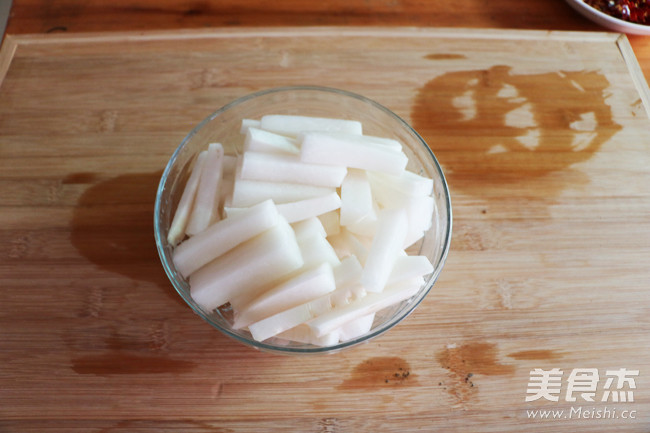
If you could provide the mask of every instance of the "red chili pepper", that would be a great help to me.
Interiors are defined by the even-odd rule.
[[[631,22],[641,24],[650,25],[650,0],[583,0],[589,5],[601,11],[618,18]]]

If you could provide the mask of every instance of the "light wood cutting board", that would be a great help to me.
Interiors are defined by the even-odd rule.
[[[0,55],[0,432],[144,432],[299,431],[304,432],[509,431],[649,431],[650,415],[650,95],[625,37],[612,34],[388,28],[257,28],[155,33],[7,36]],[[325,357],[286,357],[256,352],[224,337],[195,316],[173,291],[158,261],[153,240],[152,217],[155,189],[165,162],[188,131],[222,104],[261,88],[300,84],[326,85],[360,93],[383,104],[411,123],[429,143],[448,175],[454,212],[454,235],[447,264],[432,292],[411,317],[382,337],[352,350]],[[532,369],[563,371],[557,402],[544,398],[526,402]],[[623,369],[640,371],[621,390],[633,392],[634,402],[613,402],[607,395],[609,373]],[[569,388],[582,368],[590,368],[595,402]],[[564,410],[560,419],[542,419],[534,410]]]

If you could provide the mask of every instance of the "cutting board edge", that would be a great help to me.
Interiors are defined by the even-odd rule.
[[[226,28],[219,27],[200,29],[118,32],[95,32],[36,34],[6,35],[0,50],[0,87],[1,87],[19,45],[40,45],[70,43],[147,41],[177,39],[200,39],[211,38],[309,36],[329,35],[379,37],[442,37],[535,40],[543,39],[577,41],[609,42],[617,43],[622,34],[609,32],[600,32],[505,29],[473,28],[445,28],[390,26],[352,26],[348,27],[336,26],[298,26],[294,27],[248,27]],[[634,56],[630,46],[629,52]]]
[[[280,26],[278,27],[238,27],[234,28],[218,27],[195,29],[112,32],[91,32],[6,35],[18,44],[46,44],[50,43],[75,42],[142,40],[191,39],[258,36],[275,37],[305,35],[315,36],[323,35],[412,37],[428,37],[489,38],[534,40],[543,38],[601,42],[614,42],[620,37],[619,33],[600,31],[574,31],[474,28],[452,27],[373,26]]]
[[[645,109],[646,114],[650,119],[650,88],[646,80],[642,69],[634,52],[627,36],[623,34],[616,41],[619,50],[641,99],[641,101]]]

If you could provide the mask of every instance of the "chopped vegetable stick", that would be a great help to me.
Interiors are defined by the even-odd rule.
[[[341,132],[349,134],[362,135],[362,124],[358,121],[339,119],[324,118],[293,115],[266,115],[261,118],[261,129],[287,135],[297,135],[307,131],[318,131]]]
[[[263,341],[280,333],[288,330],[308,321],[318,315],[332,308],[329,297],[326,295],[317,299],[301,305],[291,308],[252,324],[247,327],[256,341]]]
[[[337,188],[342,184],[347,172],[347,167],[307,163],[302,161],[298,155],[286,155],[247,151],[242,156],[240,178],[245,179],[273,182],[284,182]]]
[[[292,202],[279,204],[276,206],[280,214],[290,223],[298,223],[304,220],[318,217],[320,215],[336,209],[340,206],[340,198],[335,191],[325,195]],[[247,207],[232,207],[224,206],[224,213],[229,216],[241,213]],[[320,229],[326,234],[319,220]]]
[[[405,210],[382,210],[379,215],[377,232],[373,240],[365,263],[361,281],[366,290],[370,292],[381,292],[386,284],[398,254],[403,250],[403,245],[408,229],[408,219]]]
[[[194,235],[204,230],[218,218],[219,192],[222,173],[222,168],[224,152],[223,146],[218,143],[213,143],[209,145],[203,168],[201,174],[195,200],[190,219],[187,226],[186,232],[190,235]]]
[[[198,155],[191,173],[178,204],[169,230],[167,240],[173,247],[184,237],[186,228],[190,215],[190,210],[192,209],[198,187],[200,177],[207,151],[202,151]]]
[[[311,342],[311,344],[322,347],[333,346],[339,342],[339,337],[338,332],[334,331],[319,337],[314,337]]]
[[[352,137],[348,134],[340,132],[328,132],[328,135],[335,137],[338,137],[342,139],[352,139],[369,144],[382,146],[388,149],[398,152],[402,152],[402,145],[399,141],[390,138],[367,135],[364,134],[360,136]]]
[[[378,226],[377,213],[372,214],[368,215],[363,219],[353,224],[346,226],[346,229],[352,234],[368,238],[373,238],[376,234]]]
[[[234,178],[230,176],[222,178],[219,194],[219,206],[222,211],[221,214],[222,217],[226,217],[227,213],[225,211],[228,202],[232,200],[232,197],[234,185]]]
[[[341,200],[339,196],[335,191],[328,194],[321,196],[288,203],[277,204],[278,211],[291,223],[300,221],[308,218],[315,217],[328,212],[338,209],[341,204]]]
[[[341,263],[327,239],[318,233],[313,233],[310,235],[296,237],[303,261],[303,265],[299,268],[287,274],[280,280],[271,285],[267,284],[263,285],[260,289],[252,295],[248,294],[239,295],[229,301],[234,309],[240,311],[256,297],[277,285],[287,281],[294,277],[323,264],[328,263],[333,267],[338,267]]]
[[[335,307],[346,305],[355,300],[364,297],[367,293],[365,289],[358,283],[353,283],[345,286],[336,290],[330,294],[330,298],[331,304]]]
[[[253,119],[242,119],[242,121],[240,131],[241,134],[246,134],[249,129],[254,128],[259,128],[259,127],[261,123],[259,120]]]
[[[403,248],[406,248],[417,242],[432,225],[433,217],[435,210],[436,212],[434,198],[430,196],[423,196],[421,197],[416,197],[409,201],[404,207],[406,211],[409,222],[407,235],[403,244]]]
[[[322,336],[336,329],[353,320],[376,312],[382,309],[408,299],[418,292],[422,285],[422,278],[417,278],[386,288],[382,293],[369,293],[365,296],[354,301],[346,305],[334,308],[322,314],[310,321],[306,322],[313,331],[316,336]]]
[[[366,244],[361,240],[364,239],[353,234],[345,228],[343,227],[338,235],[328,236],[328,240],[334,249],[339,258],[343,258],[352,255],[356,256],[361,264],[364,265],[367,259],[370,243]]]
[[[389,195],[383,199],[389,202],[396,198],[396,195],[431,195],[433,188],[433,180],[429,178],[418,175],[410,171],[406,170],[399,175],[393,175],[379,172],[369,171],[368,178],[373,188],[373,192],[376,194],[384,193],[384,196]]]
[[[314,235],[300,239],[298,243],[304,262],[304,268],[305,270],[319,265],[326,262],[334,267],[339,265],[341,263],[332,246],[325,237],[324,238],[318,234],[314,234]]]
[[[335,290],[336,288],[332,267],[329,263],[323,263],[322,265],[307,271],[263,293],[254,299],[235,316],[234,329],[240,329],[265,318],[322,296]]]
[[[184,277],[188,277],[194,272],[211,261],[240,244],[252,238],[278,224],[279,216],[276,206],[270,199],[257,205],[243,210],[235,216],[229,217],[214,224],[203,231],[181,243],[173,252],[173,260],[176,267]]]
[[[328,335],[333,333],[338,333],[340,342],[345,342],[363,335],[371,330],[375,316],[375,312],[359,318],[346,323],[336,330],[325,335]]]
[[[416,256],[402,255],[397,257],[386,285],[394,285],[405,280],[417,277],[421,277],[430,273],[433,272],[433,267],[427,256]]]
[[[349,226],[355,224],[372,215],[376,219],[373,208],[373,199],[370,184],[365,171],[356,169],[350,169],[344,179],[341,186],[341,196],[340,225]]]
[[[237,178],[234,183],[233,196],[231,206],[236,207],[246,207],[251,206],[267,199],[271,199],[277,204],[293,202],[326,195],[334,191],[333,188],[291,183],[277,182],[270,182],[247,180]]]
[[[250,127],[247,131],[243,147],[245,151],[251,151],[273,153],[299,155],[299,150],[296,140],[271,132],[259,129],[256,127]]]
[[[311,217],[291,224],[298,242],[307,237],[312,235],[317,234],[325,238],[327,234],[323,225],[318,217]]]
[[[360,280],[363,268],[356,256],[350,255],[341,260],[341,263],[337,266],[333,268],[333,272],[336,286],[338,289],[346,287],[351,284],[360,283]]]
[[[254,292],[265,285],[281,279],[302,266],[304,262],[291,226],[285,221],[280,221],[277,225],[231,250],[200,269],[191,275],[189,280],[191,295],[197,303],[207,310],[211,310],[228,302],[233,298],[250,292]]]
[[[360,299],[366,293],[358,286],[347,286],[349,287],[338,288],[334,291],[318,298],[297,306],[281,312],[248,326],[255,339],[261,341],[293,328],[326,313],[335,307],[344,306],[352,301]]]
[[[323,225],[328,236],[335,235],[340,232],[339,214],[339,210],[335,210],[319,215],[318,217]]]
[[[303,135],[300,156],[301,160],[308,163],[323,164],[379,171],[397,175],[403,172],[408,161],[407,156],[403,153],[392,149],[352,135],[343,138],[339,133],[335,135],[319,132],[311,132]]]
[[[325,346],[331,346],[337,344],[339,340],[339,335],[335,332],[330,333],[320,338],[316,337],[308,326],[304,324],[302,324],[276,335],[276,338],[281,338],[286,340],[324,347]]]

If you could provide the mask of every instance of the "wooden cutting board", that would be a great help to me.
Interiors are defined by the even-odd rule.
[[[146,432],[299,431],[304,432],[509,431],[648,431],[650,418],[650,94],[625,37],[616,34],[387,28],[258,28],[155,33],[7,36],[0,57],[0,432]],[[161,171],[176,146],[193,126],[226,102],[261,88],[303,84],[326,85],[360,93],[389,107],[413,125],[429,143],[448,175],[454,211],[453,241],[446,266],[430,295],[408,319],[385,335],[362,346],[330,356],[288,357],[257,352],[226,338],[196,317],[174,292],[159,263],[153,241],[152,216],[154,196]],[[537,396],[534,369],[563,371],[554,392]],[[563,410],[558,419],[545,419],[535,410]],[[633,402],[612,401],[618,391],[633,393]],[[639,371],[618,386],[614,373]]]

